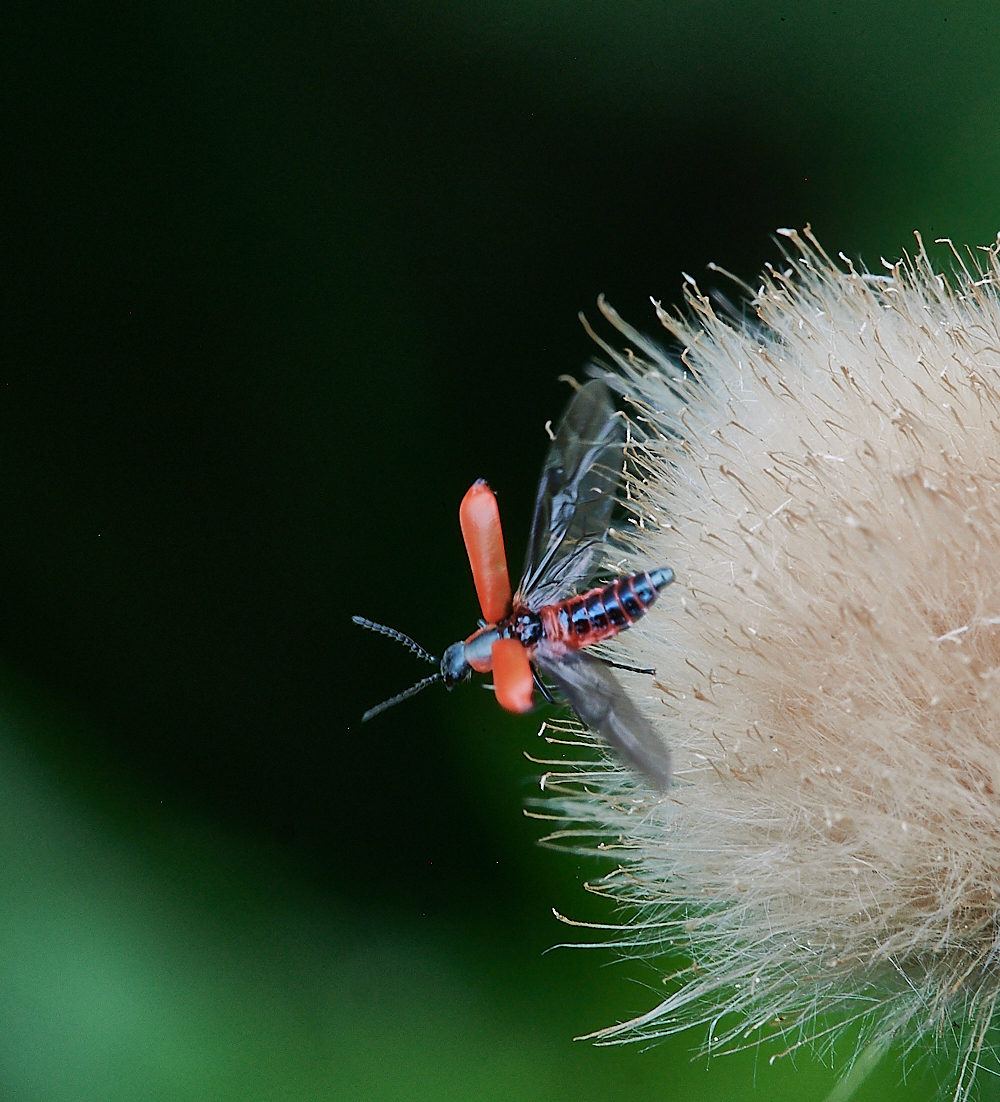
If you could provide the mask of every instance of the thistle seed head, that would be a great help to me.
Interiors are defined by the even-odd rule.
[[[601,306],[630,347],[604,366],[631,405],[634,442],[626,496],[635,521],[624,545],[630,569],[669,563],[678,579],[644,621],[617,639],[616,660],[657,669],[656,678],[629,677],[630,692],[673,749],[676,785],[663,797],[611,761],[546,780],[545,813],[562,815],[560,837],[617,856],[620,867],[594,886],[626,906],[618,941],[627,952],[683,951],[692,967],[667,982],[668,997],[642,1017],[593,1035],[607,1043],[708,1025],[711,1049],[740,1047],[779,1033],[788,1049],[860,1024],[860,1047],[930,1040],[955,1063],[954,1098],[967,1097],[1000,991],[1000,265],[997,247],[956,257],[952,272],[935,272],[923,248],[877,275],[831,261],[807,231],[787,232],[787,264],[763,277],[746,320],[728,318],[688,279],[686,312],[657,311],[677,351],[667,353]]]

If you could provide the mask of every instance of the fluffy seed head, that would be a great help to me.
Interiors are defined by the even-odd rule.
[[[734,1048],[777,1033],[792,1047],[856,1024],[868,1051],[929,1037],[956,1061],[955,1098],[967,1096],[1000,989],[1000,312],[998,246],[957,260],[953,273],[937,274],[922,249],[878,276],[832,263],[809,234],[782,231],[790,243],[786,270],[767,270],[746,322],[724,317],[689,279],[685,314],[657,313],[678,349],[669,355],[601,306],[631,347],[607,366],[631,404],[638,442],[627,495],[639,521],[627,542],[630,567],[670,564],[678,578],[643,622],[619,637],[615,658],[657,670],[656,680],[629,679],[634,698],[672,746],[677,780],[669,796],[658,797],[613,762],[547,780],[546,813],[564,816],[559,842],[586,847],[588,833],[622,862],[598,887],[628,907],[620,939],[629,950],[682,949],[693,967],[669,981],[665,1001],[641,1018],[594,1035],[605,1042],[655,1036],[710,1022],[709,1047]]]

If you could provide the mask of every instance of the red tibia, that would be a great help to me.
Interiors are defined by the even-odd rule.
[[[494,684],[496,699],[506,710],[517,713],[522,713],[532,710],[533,676],[525,648],[518,639],[508,638],[498,640],[492,646],[492,661]]]
[[[512,607],[512,593],[508,573],[498,506],[495,496],[485,480],[480,479],[469,489],[460,506],[460,525],[469,557],[476,589],[484,619],[494,625],[509,615]]]

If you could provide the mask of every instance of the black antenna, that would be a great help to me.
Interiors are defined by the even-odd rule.
[[[443,679],[440,671],[436,673],[420,681],[407,690],[393,697],[366,711],[362,717],[363,722],[367,721],[388,708],[405,700],[419,692],[429,685]]]
[[[393,628],[356,615],[351,617],[355,624],[399,642],[419,657],[432,664],[439,664],[441,660],[435,657],[409,637]],[[436,681],[444,680],[441,670],[420,681],[407,690],[366,711],[362,717],[363,722],[368,721],[383,711],[409,698]]]
[[[388,626],[371,621],[363,617],[355,615],[351,619],[357,625],[390,638],[402,644],[419,657],[432,664],[436,664],[441,661],[432,655],[408,636]]]

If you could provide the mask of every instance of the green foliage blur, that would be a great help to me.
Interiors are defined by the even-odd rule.
[[[650,299],[679,302],[682,270],[738,300],[739,290],[705,268],[710,261],[748,280],[781,254],[769,234],[810,222],[826,247],[878,267],[923,236],[986,245],[1000,229],[1000,9],[975,2],[555,3],[249,3],[11,8],[5,19],[5,127],[0,242],[0,1100],[256,1102],[572,1102],[826,1098],[851,1049],[769,1061],[774,1049],[691,1060],[704,1035],[685,1035],[650,1049],[596,1049],[572,1037],[654,1007],[663,989],[657,972],[599,949],[546,949],[591,933],[559,924],[550,910],[601,923],[615,917],[581,886],[603,866],[541,849],[520,805],[536,786],[537,718],[511,719],[479,687],[430,691],[362,728],[360,713],[428,672],[413,656],[350,625],[353,612],[391,623],[436,652],[474,628],[478,610],[457,526],[457,503],[473,479],[487,476],[500,496],[513,572],[518,570],[546,434],[569,394],[557,376],[580,371],[593,349],[576,318],[602,292],[632,325],[656,333]],[[889,1056],[854,1098],[932,1098],[938,1079],[922,1064],[907,1077]]]

